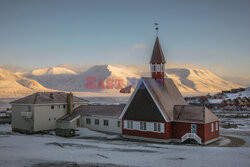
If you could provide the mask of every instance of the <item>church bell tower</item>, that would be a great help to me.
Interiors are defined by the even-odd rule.
[[[161,44],[160,46],[158,35],[158,25],[159,24],[155,23],[156,27],[156,30],[157,34],[153,50],[152,55],[150,62],[151,76],[162,86],[164,86],[164,82],[165,68],[165,63],[166,63],[164,55],[162,51]]]

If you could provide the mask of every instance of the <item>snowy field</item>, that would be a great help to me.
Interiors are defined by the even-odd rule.
[[[12,133],[10,125],[0,125],[0,167],[13,166],[79,166],[152,166],[156,167],[165,166],[228,166],[250,166],[250,147],[246,146],[240,147],[220,147],[206,146],[184,145],[177,145],[153,143],[133,141],[128,141],[120,139],[119,136],[114,136],[91,131],[87,129],[83,128],[80,131],[80,137],[72,138],[64,138],[51,135],[25,135],[16,133]]]

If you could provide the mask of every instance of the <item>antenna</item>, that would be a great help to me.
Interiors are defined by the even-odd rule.
[[[158,29],[159,31],[158,25],[160,25],[156,22],[154,23],[156,32],[156,36],[158,36]]]

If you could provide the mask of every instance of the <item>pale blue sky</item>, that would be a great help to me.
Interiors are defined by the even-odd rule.
[[[155,35],[153,23],[156,21],[160,23],[160,29],[159,36],[167,61],[178,63],[189,63],[200,64],[205,67],[226,75],[249,75],[250,67],[250,0],[175,0],[171,1],[165,0],[112,0],[88,0],[0,0],[0,64],[10,64],[30,68],[35,68],[56,65],[62,63],[71,63],[75,64],[84,63],[140,65],[148,63],[151,55],[153,44],[155,39]]]

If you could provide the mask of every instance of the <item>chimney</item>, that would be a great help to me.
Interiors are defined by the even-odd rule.
[[[67,113],[70,114],[73,112],[73,95],[71,92],[67,94],[67,107],[68,105],[67,109]]]

